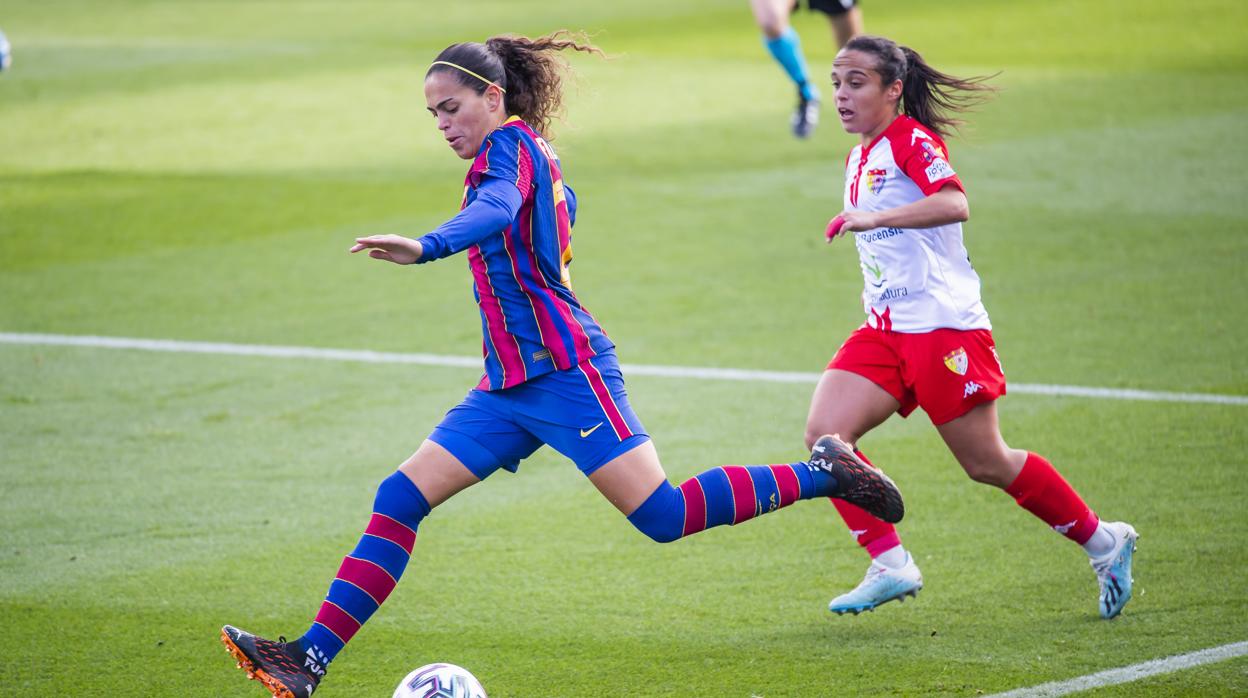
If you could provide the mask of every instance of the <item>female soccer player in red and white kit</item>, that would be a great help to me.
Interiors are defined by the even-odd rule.
[[[418,240],[391,234],[357,238],[350,251],[397,264],[429,263],[464,251],[481,317],[485,375],[460,403],[452,408],[412,455],[378,485],[371,515],[357,545],[344,559],[307,632],[292,641],[269,640],[227,624],[221,639],[248,674],[281,698],[308,698],[320,683],[328,665],[386,600],[409,565],[420,522],[445,500],[501,469],[512,471],[544,444],[570,458],[587,478],[642,533],[659,542],[670,542],[715,526],[737,524],[804,499],[828,496],[850,500],[892,521],[903,515],[901,496],[884,474],[858,459],[849,447],[831,435],[817,439],[808,460],[770,465],[713,467],[675,487],[668,481],[653,444],[629,404],[613,342],[572,291],[569,270],[578,199],[564,177],[562,163],[542,134],[559,107],[562,68],[556,52],[566,49],[597,52],[597,48],[555,35],[534,39],[512,36],[452,45],[441,52],[425,72],[424,92],[428,109],[452,151],[469,162],[459,214]]]
[[[963,469],[973,479],[1005,490],[1018,504],[1087,551],[1100,583],[1099,612],[1104,619],[1117,616],[1131,596],[1131,564],[1137,533],[1125,522],[1102,522],[1048,460],[1038,454],[1008,446],[999,432],[996,399],[1006,393],[1005,379],[980,293],[980,283],[963,243],[962,223],[970,216],[965,188],[951,165],[943,135],[960,122],[950,115],[979,101],[987,89],[980,79],[963,80],[934,70],[914,51],[883,37],[859,36],[849,41],[834,60],[835,106],[845,131],[862,136],[847,158],[843,210],[828,227],[828,239],[853,234],[864,278],[863,302],[868,321],[849,336],[826,368],[813,395],[806,428],[808,443],[825,433],[835,433],[852,445],[896,412],[904,417],[921,406]],[[922,589],[921,573],[892,526],[843,501],[833,501],[852,533],[873,558],[863,583],[830,603],[833,613],[858,613]]]

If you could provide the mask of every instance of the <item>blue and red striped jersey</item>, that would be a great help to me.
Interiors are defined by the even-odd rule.
[[[492,178],[514,183],[523,200],[514,219],[501,233],[486,235],[466,249],[482,323],[485,374],[477,388],[491,390],[511,387],[548,372],[569,369],[614,346],[594,317],[583,307],[571,289],[568,267],[572,260],[571,230],[576,210],[576,198],[564,184],[558,158],[549,144],[519,117],[512,117],[488,135],[467,174],[461,210],[473,203],[482,184]]]

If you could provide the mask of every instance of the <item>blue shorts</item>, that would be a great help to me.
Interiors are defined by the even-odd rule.
[[[479,478],[483,479],[501,467],[515,473],[520,462],[545,443],[572,460],[586,476],[602,465],[649,440],[643,426],[629,404],[617,358],[613,352],[598,355],[574,368],[545,374],[513,387],[496,391],[474,390],[458,405],[450,410],[428,438],[444,447]]]

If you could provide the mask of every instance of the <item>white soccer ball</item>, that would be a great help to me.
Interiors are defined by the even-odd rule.
[[[11,45],[1,30],[0,33],[0,71],[6,70],[11,64]]]
[[[452,664],[444,663],[434,663],[416,669],[407,675],[394,691],[393,698],[487,698],[485,690],[480,683],[468,670]]]

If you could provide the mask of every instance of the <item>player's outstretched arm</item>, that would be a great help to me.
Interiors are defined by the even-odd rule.
[[[396,235],[382,235],[357,238],[356,243],[349,251],[353,253],[368,249],[371,257],[401,264],[425,263],[458,253],[489,236],[504,230],[511,224],[522,205],[522,197],[514,183],[491,177],[484,179],[476,191],[476,198],[451,219],[433,231],[415,240]]]
[[[416,240],[396,235],[380,235],[357,238],[350,252],[354,253],[368,249],[370,257],[400,264],[408,264],[428,262],[457,253],[491,235],[503,230],[509,226],[521,207],[522,196],[513,183],[490,177],[484,180],[478,188],[475,200],[440,227]]]
[[[367,249],[370,257],[399,264],[412,264],[421,259],[423,250],[420,241],[393,234],[358,237],[349,252],[353,254]]]
[[[842,211],[839,216],[844,222],[838,233],[859,232],[884,227],[913,228],[930,228],[969,220],[969,204],[964,193],[955,186],[950,185],[943,188],[937,192],[918,201],[891,209],[875,212],[851,210]]]

